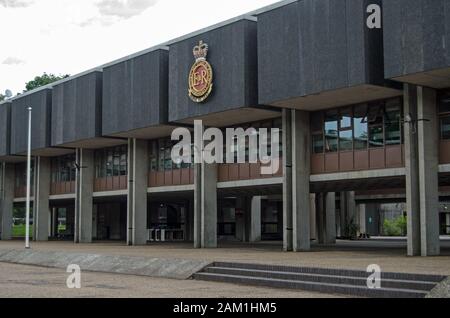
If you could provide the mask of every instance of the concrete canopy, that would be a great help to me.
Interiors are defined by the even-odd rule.
[[[167,73],[168,65],[168,52],[164,49],[157,49],[120,62],[106,66],[103,71],[103,96],[102,119],[102,135],[129,138],[156,138],[165,136],[170,133],[171,129],[167,124],[167,95],[168,77]]]
[[[381,4],[381,1],[364,1],[302,0],[258,14],[258,64],[259,104],[288,107],[311,111],[401,95],[401,91],[394,89],[385,82],[383,71],[383,48],[382,29],[369,29],[366,25],[367,14],[366,9],[369,4]]]
[[[195,119],[202,119],[205,125],[218,127],[276,117],[281,115],[263,107],[257,107],[257,66],[256,33],[257,29],[255,18],[251,17],[244,17],[181,39],[170,44],[169,57],[169,121],[174,122],[192,124]],[[213,68],[213,90],[210,96],[202,103],[194,103],[188,95],[189,86],[188,82],[190,70],[195,61],[192,50],[201,40],[209,46],[207,60]]]
[[[450,2],[446,0],[398,0],[396,1],[383,1],[384,41],[385,69],[386,78],[393,79],[399,81],[438,89],[450,86]]]

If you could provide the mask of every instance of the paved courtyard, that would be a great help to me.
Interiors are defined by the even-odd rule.
[[[265,288],[189,280],[177,280],[126,275],[82,272],[81,281],[81,289],[67,289],[66,284],[67,274],[63,269],[43,268],[39,267],[0,263],[0,298],[19,297],[33,298],[37,297],[50,298],[80,298],[84,297],[97,298],[129,298],[221,298],[299,298],[338,297],[338,296],[299,291]]]
[[[279,242],[254,244],[222,243],[218,249],[193,249],[192,244],[184,243],[159,243],[146,246],[134,247],[127,246],[123,243],[115,243],[111,242],[76,245],[70,242],[46,242],[32,243],[32,248],[36,250],[74,252],[113,255],[141,256],[155,258],[202,259],[200,260],[273,264],[335,268],[365,270],[369,264],[379,264],[384,271],[436,274],[450,276],[450,240],[446,239],[442,241],[442,256],[425,258],[419,257],[406,257],[406,241],[398,239],[376,239],[368,241],[358,241],[352,242],[340,241],[334,246],[327,246],[323,247],[313,246],[312,252],[300,253],[285,253],[281,251],[281,246]],[[0,241],[0,249],[23,249],[23,241]]]

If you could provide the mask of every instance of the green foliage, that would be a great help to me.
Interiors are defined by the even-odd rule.
[[[405,236],[407,233],[407,220],[406,216],[401,216],[397,218],[392,220],[385,219],[384,222],[383,227],[383,231],[384,235],[389,236]]]
[[[351,239],[355,239],[357,238],[357,234],[359,230],[359,226],[356,224],[354,219],[352,218],[348,224],[347,223],[344,230],[345,232],[347,237]]]
[[[2,94],[0,94],[0,102],[4,100],[5,100],[5,96]]]
[[[65,78],[69,77],[71,75],[61,75],[57,76],[53,74],[49,74],[45,73],[44,74],[40,76],[36,76],[33,80],[26,83],[26,91],[30,91],[39,87],[41,87],[47,85]]]

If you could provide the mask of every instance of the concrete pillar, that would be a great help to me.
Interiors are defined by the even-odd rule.
[[[336,220],[335,207],[336,197],[334,192],[330,193],[321,193],[316,195],[316,205],[317,233],[317,237],[319,244],[332,244],[336,243]]]
[[[203,125],[195,125],[195,139],[194,144],[200,149],[194,149],[196,157],[200,163],[194,164],[194,248],[217,248],[217,164],[205,164],[203,158],[203,149],[204,145],[203,140]]]
[[[246,199],[248,198],[242,197],[237,197],[236,200],[236,204],[235,208],[237,213],[236,212],[235,228],[236,234],[236,238],[238,241],[245,242],[246,240],[246,217],[245,217],[248,212],[246,209],[247,204]]]
[[[440,254],[439,221],[439,196],[438,183],[439,161],[439,153],[438,149],[439,139],[438,133],[439,127],[437,111],[437,95],[435,90],[423,87],[418,87],[418,116],[419,120],[417,126],[418,137],[419,167],[419,181],[420,209],[421,237],[421,252],[422,256],[434,256]]]
[[[256,196],[252,198],[251,203],[250,213],[249,232],[249,242],[257,242],[261,241],[261,216],[262,210],[261,212],[262,204],[262,197]]]
[[[92,230],[93,208],[94,175],[95,168],[94,165],[94,151],[86,149],[76,149],[76,156],[77,167],[76,180],[76,189],[75,212],[75,230],[74,237],[75,243],[92,243]]]
[[[408,225],[408,255],[413,256],[419,255],[426,256],[440,255],[439,225],[438,169],[439,165],[438,146],[439,141],[436,91],[428,88],[404,85],[405,134],[406,182]]]
[[[34,194],[33,217],[34,221],[33,226],[34,228],[33,241],[48,241],[49,235],[50,207],[49,202],[51,175],[51,159],[46,157],[36,157],[35,162]]]
[[[293,208],[292,203],[293,203],[292,180],[292,112],[288,109],[283,109],[282,114],[282,127],[283,135],[282,133],[283,161],[283,247],[284,251],[293,251],[293,243],[292,239],[293,235]]]
[[[0,186],[0,240],[10,240],[12,237],[12,227],[13,209],[14,195],[15,173],[15,168],[13,164],[3,163],[0,166],[1,171]]]
[[[406,84],[404,86],[404,113],[405,121],[404,128],[405,150],[406,185],[407,211],[407,239],[408,243],[407,252],[409,256],[415,256],[420,255],[420,205],[419,186],[418,143],[416,122],[417,124],[417,90],[415,86]]]
[[[358,210],[357,214],[359,215],[359,232],[362,234],[367,234],[367,230],[366,221],[367,223],[366,216],[366,204],[360,204],[359,203],[357,211]]]
[[[147,200],[148,178],[148,140],[129,139],[128,152],[128,198],[127,203],[127,245],[145,245],[147,242]]]
[[[346,192],[341,192],[340,195],[340,219],[339,217],[340,225],[340,237],[344,238],[345,237],[349,235],[346,232],[348,219],[347,212],[347,197]]]
[[[348,237],[352,234],[349,232],[349,227],[351,224],[356,225],[357,223],[356,205],[355,196],[355,192],[352,191],[348,192],[340,192],[340,231],[341,237]]]
[[[318,233],[317,224],[316,211],[317,207],[316,202],[316,198],[317,194],[311,194],[310,197],[310,231],[311,239],[314,240],[318,240]]]
[[[297,252],[310,250],[310,166],[311,146],[310,125],[310,116],[309,112],[292,110],[292,115],[292,187],[292,191],[293,231],[292,235],[293,245],[293,250]]]
[[[448,235],[450,235],[450,214],[446,214],[446,229],[445,233]]]

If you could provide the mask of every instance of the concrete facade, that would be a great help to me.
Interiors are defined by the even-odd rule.
[[[27,107],[33,107],[32,154],[36,162],[34,187],[36,240],[45,240],[59,234],[49,230],[50,211],[61,205],[73,210],[75,200],[75,228],[62,233],[61,237],[73,236],[76,243],[89,243],[95,238],[126,239],[128,245],[147,245],[150,227],[172,240],[192,240],[195,248],[217,248],[218,237],[254,243],[266,238],[279,240],[282,233],[284,251],[310,251],[312,238],[323,244],[334,244],[336,237],[349,238],[377,230],[367,221],[378,213],[371,205],[376,201],[407,201],[408,255],[439,255],[439,192],[450,186],[450,138],[449,101],[441,97],[449,95],[448,21],[450,6],[445,0],[382,1],[378,0],[305,0],[284,2],[193,33],[97,68],[10,99],[0,105],[0,142],[2,238],[10,239],[13,207],[23,204],[23,166],[27,135],[24,126],[28,118]],[[224,128],[240,126],[273,129],[282,126],[282,169],[266,176],[261,173],[261,163],[174,163],[171,159],[171,133],[176,126],[194,130],[192,123],[203,121],[190,144],[201,145],[193,154],[202,161],[204,148],[203,131],[210,127]],[[193,50],[200,40],[209,45],[207,60],[214,71],[212,94],[200,104],[192,101],[188,94],[188,76],[194,61]],[[366,27],[368,4],[383,4],[384,29],[371,29]],[[244,145],[247,158],[254,151],[249,142]],[[63,155],[76,154],[75,166]],[[396,113],[389,118],[393,100]],[[357,166],[360,161],[367,162],[367,167]],[[357,109],[366,109],[357,117]],[[322,166],[323,170],[314,170],[315,165]],[[53,224],[59,221],[53,212]],[[218,215],[227,220],[218,222]]]

